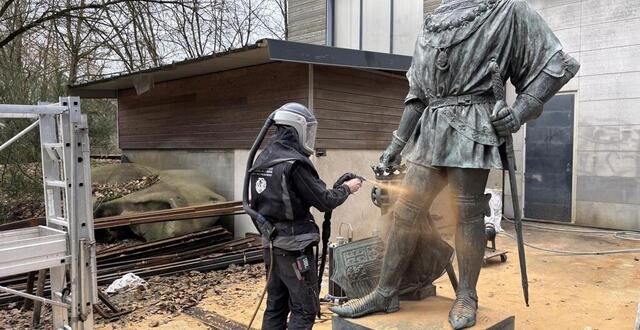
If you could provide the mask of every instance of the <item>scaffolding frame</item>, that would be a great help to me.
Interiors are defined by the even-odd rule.
[[[33,123],[0,146],[1,151],[32,130],[39,126],[46,220],[46,225],[0,232],[0,277],[41,270],[49,269],[51,288],[51,298],[42,297],[0,286],[0,290],[52,305],[53,329],[93,330],[93,306],[98,300],[94,229],[91,195],[90,155],[87,118],[80,111],[80,97],[61,97],[57,104],[19,105],[0,105],[0,119],[36,119]]]

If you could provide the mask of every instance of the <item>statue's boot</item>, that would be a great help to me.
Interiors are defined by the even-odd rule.
[[[486,242],[484,223],[484,218],[487,202],[486,196],[481,195],[477,196],[457,196],[459,218],[455,241],[460,278],[455,301],[449,315],[449,322],[454,329],[461,329],[473,326],[476,321],[476,313],[478,306],[478,299],[476,291],[476,287],[483,259]]]
[[[354,318],[377,312],[394,312],[399,310],[398,290],[402,277],[410,263],[415,251],[420,232],[417,228],[417,224],[422,208],[405,200],[401,199],[396,203],[393,213],[394,217],[392,227],[388,239],[382,266],[380,278],[377,288],[369,294],[361,298],[351,300],[346,304],[331,307],[330,310],[340,316]]]
[[[476,313],[478,305],[477,295],[469,293],[464,293],[466,294],[457,295],[456,299],[449,314],[449,322],[454,329],[462,329],[470,327],[475,325],[476,319]]]
[[[345,304],[333,306],[328,309],[342,317],[356,318],[376,312],[380,312],[391,313],[399,310],[399,302],[398,295],[395,295],[389,299],[380,294],[376,289],[362,298],[350,300]]]

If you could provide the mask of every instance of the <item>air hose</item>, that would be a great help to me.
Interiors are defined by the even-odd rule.
[[[640,248],[593,251],[569,251],[552,249],[538,246],[525,242],[524,244],[529,247],[538,250],[553,253],[567,255],[605,255],[629,253],[640,253]],[[635,232],[621,231],[613,232],[609,232],[602,230],[578,230],[558,228],[552,228],[538,225],[528,224],[522,224],[526,226],[542,230],[574,233],[581,234],[594,234],[598,235],[607,234],[611,234],[615,237],[621,239],[636,240],[636,238],[628,237],[634,235]],[[499,233],[502,234],[510,238],[515,240],[514,236],[506,232]],[[504,219],[512,224],[512,220],[511,220],[503,216]]]
[[[271,277],[273,266],[273,244],[274,243],[270,242],[269,253],[269,260],[270,258],[266,282],[261,294],[258,304],[255,309],[251,319],[247,327],[247,330],[250,330],[253,323],[255,319],[261,305],[267,290]]]
[[[247,330],[251,329],[253,323],[266,293],[271,276],[273,267],[273,244],[272,240],[275,233],[275,229],[263,216],[253,209],[251,207],[249,201],[250,177],[250,171],[253,165],[255,158],[255,156],[263,141],[269,129],[273,124],[274,113],[272,113],[265,122],[252,146],[248,157],[244,182],[243,191],[243,210],[250,216],[255,227],[261,234],[270,240],[269,251],[269,259],[270,259],[266,282],[259,301],[256,307],[250,322],[247,327]]]

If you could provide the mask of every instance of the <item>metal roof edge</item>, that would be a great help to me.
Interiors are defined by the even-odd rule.
[[[304,43],[273,39],[264,39],[260,41],[268,44],[268,51],[271,60],[325,65],[367,69],[404,72],[408,70],[411,64],[411,56],[377,52]]]
[[[110,83],[117,84],[117,80],[134,79],[167,71],[183,68],[182,75],[178,74],[174,79],[183,79],[187,77],[196,76],[200,74],[185,76],[185,69],[187,73],[190,66],[209,62],[213,64],[218,63],[215,59],[256,49],[265,48],[266,52],[265,61],[276,61],[302,63],[375,70],[402,72],[407,71],[411,63],[411,57],[409,56],[351,49],[273,39],[260,39],[255,44],[222,52],[184,60],[150,68],[68,86],[71,93],[82,94],[88,97],[113,97],[120,88],[106,87]],[[236,69],[252,65],[240,63]],[[206,74],[219,71],[201,72],[201,74]],[[243,61],[237,57],[236,61]]]

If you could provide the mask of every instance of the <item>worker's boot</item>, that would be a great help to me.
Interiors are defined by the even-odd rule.
[[[378,285],[374,291],[362,298],[350,300],[347,304],[331,307],[331,311],[343,317],[358,317],[377,312],[394,312],[399,309],[398,290],[402,277],[410,263],[415,251],[420,232],[417,226],[421,211],[421,207],[401,199],[396,204],[394,210],[394,221],[388,239]]]
[[[455,241],[459,271],[460,280],[456,294],[456,299],[449,314],[449,322],[454,329],[461,329],[473,326],[476,321],[476,313],[478,306],[478,299],[476,291],[476,287],[480,271],[482,265],[486,240],[484,226],[484,218],[486,207],[486,197],[482,195],[476,196],[457,196],[459,218]]]

